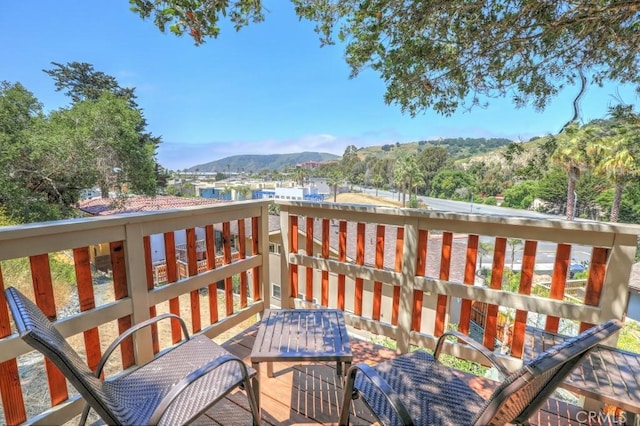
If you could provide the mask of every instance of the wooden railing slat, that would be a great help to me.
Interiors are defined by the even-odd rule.
[[[404,228],[400,227],[397,227],[395,255],[394,271],[398,273],[402,272],[403,249],[404,245]],[[392,310],[392,315],[391,324],[395,326],[398,325],[399,308],[400,300],[400,295],[401,287],[397,285],[393,287]]]
[[[223,230],[222,234],[223,240],[223,250],[224,264],[232,264],[231,239],[230,222],[223,222]],[[234,311],[233,302],[233,277],[229,277],[225,279],[224,286],[225,301],[226,315],[228,316],[232,315]]]
[[[569,268],[571,249],[571,245],[565,244],[558,244],[552,277],[549,299],[562,300],[564,299],[565,286]],[[555,316],[547,316],[545,324],[545,330],[553,332],[557,332],[559,327],[559,317]]]
[[[259,217],[255,216],[251,218],[252,236],[251,235],[252,248],[252,255],[257,255],[259,252],[260,237],[259,232]],[[260,281],[260,268],[253,268],[252,272],[253,296],[254,301],[262,300]],[[265,257],[269,255],[265,253]]]
[[[377,225],[376,236],[376,246],[375,267],[378,269],[384,269],[384,257],[385,225]],[[376,320],[380,320],[381,315],[382,293],[382,282],[376,281],[374,282],[373,305],[372,319]]]
[[[165,258],[167,271],[167,280],[170,285],[178,280],[175,240],[175,235],[173,231],[164,233]],[[171,321],[171,329],[172,341],[174,344],[179,342],[182,338],[182,332],[180,325],[177,321]],[[180,304],[179,299],[176,297],[169,300],[169,311],[173,314],[180,315]]]
[[[238,258],[241,260],[246,258],[246,242],[245,219],[238,219]],[[247,272],[243,270],[240,274],[240,308],[247,308],[248,299],[248,295],[247,293],[248,289]]]
[[[365,223],[357,222],[356,247],[356,265],[364,265],[365,251]],[[363,286],[364,282],[362,278],[356,278],[355,281],[354,310],[355,314],[360,316],[362,315],[363,301]]]
[[[6,424],[12,426],[25,422],[27,418],[25,406],[21,386],[17,361],[16,358],[0,363],[0,393]],[[5,288],[1,265],[0,266],[0,339],[12,334],[8,310],[4,292]]]
[[[585,297],[584,301],[585,305],[594,306],[599,306],[603,288],[605,276],[607,260],[609,253],[609,249],[598,247],[594,247],[592,251],[591,261],[587,283],[585,290]],[[580,332],[584,331],[593,326],[593,324],[582,322],[579,329]]]
[[[115,299],[118,300],[128,297],[128,289],[126,273],[126,265],[125,260],[124,245],[122,241],[110,242],[110,251],[114,292]],[[123,341],[120,347],[123,367],[125,369],[135,364],[135,359],[132,336],[130,336]],[[126,316],[118,319],[118,325],[119,333],[121,334],[131,327],[132,323],[131,315]]]
[[[329,258],[329,249],[330,227],[330,222],[328,218],[323,218],[322,223],[322,252],[321,250],[322,257],[326,259]],[[329,275],[328,271],[322,271],[321,292],[321,305],[326,307],[329,303]]]
[[[305,249],[308,256],[314,256],[314,217],[308,216],[306,219],[306,245]],[[307,266],[305,276],[306,283],[305,292],[305,300],[312,303],[313,295],[313,268]]]
[[[198,274],[198,265],[196,241],[196,232],[194,228],[186,228],[187,263],[188,277],[194,276]],[[190,304],[191,312],[192,332],[197,333],[202,329],[201,320],[199,290],[192,290],[190,293]]]
[[[479,241],[479,236],[471,234],[468,238],[466,254],[465,269],[463,281],[464,284],[473,286],[475,283],[475,279],[477,260]],[[469,332],[471,314],[472,300],[468,299],[462,299],[461,306],[459,324],[458,330],[468,336]]]
[[[215,239],[213,225],[207,225],[205,228],[205,233],[206,253],[207,269],[212,270],[216,268]],[[214,324],[218,322],[218,302],[217,283],[213,282],[208,285],[208,295],[210,318],[210,324]]]
[[[535,266],[535,262],[537,247],[537,241],[526,240],[524,247],[521,271],[521,277],[518,292],[520,294],[530,295],[532,289]],[[524,310],[516,310],[513,328],[513,336],[511,344],[511,355],[518,358],[522,357],[525,338],[526,327],[528,312]]]
[[[341,262],[346,262],[346,257],[347,225],[347,221],[340,221],[339,226],[339,233],[338,256],[338,260]],[[339,309],[344,310],[345,308],[345,284],[346,278],[344,274],[338,274],[338,280],[337,305]]]
[[[426,272],[427,252],[428,234],[427,230],[420,229],[418,234],[416,268],[416,276],[425,276]],[[414,290],[412,323],[411,328],[412,331],[420,331],[422,318],[422,310],[424,293],[420,290]]]
[[[96,308],[93,287],[93,283],[90,259],[89,247],[82,247],[73,249],[74,262],[76,277],[80,310],[82,312]],[[94,373],[101,357],[101,347],[98,328],[94,328],[84,331],[83,335],[86,350],[87,364]]]
[[[298,253],[298,243],[299,239],[298,230],[298,216],[292,215],[289,218],[289,242],[290,252],[295,254]],[[290,292],[289,296],[293,298],[298,298],[298,269],[297,265],[292,264],[290,267]],[[283,297],[287,297],[284,294]]]
[[[502,285],[507,239],[502,237],[497,237],[495,241],[490,288],[495,289],[501,289]],[[490,304],[487,307],[487,311],[485,321],[485,326],[483,342],[484,346],[491,350],[493,350],[495,346],[495,341],[497,333],[497,323],[498,305]]]
[[[29,257],[30,263],[35,299],[37,305],[51,321],[55,321],[57,317],[48,253]],[[68,394],[65,377],[53,363],[47,358],[45,358],[45,363],[52,407],[68,399]]]
[[[453,234],[450,232],[444,232],[442,236],[442,247],[440,269],[440,279],[445,281],[449,280],[451,261],[453,238]],[[446,294],[438,294],[437,299],[435,324],[434,335],[437,337],[441,336],[445,331],[446,323],[448,298]]]

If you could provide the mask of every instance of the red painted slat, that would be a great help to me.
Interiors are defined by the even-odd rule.
[[[89,247],[73,249],[74,260],[80,310],[84,312],[95,308],[95,300],[94,296]],[[87,364],[94,373],[101,357],[101,348],[98,327],[94,328],[84,331],[83,335],[85,346],[87,360]]]
[[[495,239],[494,254],[492,269],[490,288],[495,289],[501,289],[503,276],[507,242],[506,238],[500,237]],[[489,304],[487,307],[487,313],[484,326],[485,326],[483,344],[486,347],[490,350],[494,350],[497,331],[497,323],[498,305]]]
[[[306,242],[305,249],[308,256],[313,256],[314,236],[314,217],[309,217],[309,215],[306,219]],[[313,295],[313,268],[307,266],[305,277],[306,284],[305,291],[305,300],[312,303]]]
[[[207,266],[208,271],[216,268],[215,237],[213,225],[207,225],[205,228],[206,254]],[[210,323],[215,324],[218,320],[218,298],[217,285],[215,282],[208,285],[208,295],[210,318]]]
[[[384,251],[385,229],[385,225],[377,225],[376,244],[376,248],[375,267],[378,269],[384,269]],[[382,283],[378,281],[374,282],[373,305],[372,319],[376,320],[380,320],[381,315],[382,293]]]
[[[36,304],[51,321],[55,321],[57,317],[48,254],[43,254],[30,257],[30,262],[33,285]],[[52,407],[68,399],[68,394],[65,377],[49,359],[45,357],[45,363]]]
[[[259,228],[259,217],[252,217],[251,221],[252,229],[252,255],[259,255],[259,245],[260,241]],[[260,284],[260,277],[259,275],[260,271],[259,267],[255,267],[252,272],[253,292],[253,297],[254,301],[262,300]],[[264,255],[264,262],[268,262],[269,255],[266,252]]]
[[[527,240],[525,243],[522,261],[521,276],[518,294],[530,295],[533,283],[533,279],[535,267],[535,260],[537,248],[537,241],[533,241]],[[520,358],[523,354],[527,317],[529,313],[525,310],[516,310],[514,323],[513,338],[511,345],[511,356]]]
[[[232,264],[231,241],[230,222],[224,222],[222,235],[223,239],[223,254],[224,264]],[[224,286],[225,300],[226,315],[228,316],[232,315],[234,311],[233,302],[233,277],[226,277]]]
[[[298,216],[289,216],[289,241],[290,253],[294,254],[298,254]],[[298,298],[298,267],[294,264],[290,264],[290,292],[289,296],[294,298]],[[284,294],[283,297],[287,297]]]
[[[567,276],[569,267],[571,250],[571,246],[567,244],[558,244],[552,277],[549,298],[555,300],[563,300],[564,296]],[[558,332],[560,317],[548,315],[546,319],[545,330],[553,332]]]
[[[465,269],[463,281],[464,284],[473,286],[475,283],[475,278],[479,241],[479,235],[469,235],[468,240],[466,254]],[[464,334],[468,335],[469,331],[471,314],[472,300],[470,299],[462,299],[459,324],[458,330]]]
[[[606,264],[609,250],[605,248],[594,247],[592,251],[591,262],[589,268],[589,273],[586,287],[585,288],[585,295],[584,304],[591,306],[599,306],[606,272]],[[593,324],[582,322],[580,325],[580,332],[582,332],[593,326]]]
[[[328,218],[324,218],[322,224],[322,257],[328,260],[329,256],[330,222]],[[321,302],[322,306],[328,306],[329,290],[329,275],[328,271],[324,270],[322,271],[321,294]]]
[[[402,272],[403,251],[404,243],[404,228],[398,226],[397,231],[395,253],[395,258],[394,271],[398,273]],[[398,324],[399,309],[400,295],[400,285],[393,286],[392,313],[392,318],[391,322],[393,326]]]
[[[128,292],[124,243],[120,241],[110,243],[110,251],[112,270],[112,275],[115,299],[118,300],[128,297]],[[133,365],[135,362],[132,337],[130,336],[122,342],[120,347],[123,367],[125,369]],[[131,327],[132,323],[131,316],[129,315],[118,319],[118,327],[121,334]]]
[[[238,247],[239,253],[238,258],[241,260],[246,258],[246,242],[245,219],[238,219]],[[243,270],[240,274],[240,304],[241,308],[247,307],[248,299],[248,293],[247,295],[248,287],[247,272]]]
[[[186,228],[187,265],[188,275],[190,277],[198,274],[197,255],[197,241],[195,228]],[[197,289],[190,292],[190,302],[192,326],[192,332],[195,333],[201,331],[201,314],[200,307],[199,290]]]
[[[22,392],[17,362],[16,358],[0,363],[0,393],[6,424],[12,426],[17,425],[26,421],[27,417]],[[12,334],[8,309],[4,293],[5,289],[1,267],[0,265],[0,339]]]
[[[154,286],[151,246],[150,237],[145,235],[143,238],[145,261],[145,266],[147,286],[148,291],[153,290]],[[153,324],[151,327],[152,337],[152,342],[154,354],[159,353],[159,344],[157,324]],[[155,305],[149,307],[150,313],[150,318],[154,318],[157,314],[157,310]]]
[[[167,280],[169,284],[176,282],[178,278],[176,258],[175,236],[173,231],[164,233],[165,257],[167,276]],[[182,331],[180,325],[177,321],[171,321],[171,327],[172,341],[174,344],[178,342],[182,339]],[[181,316],[179,299],[176,297],[169,300],[169,307],[170,313]]]
[[[365,249],[365,223],[357,223],[356,250],[356,265],[364,265]],[[362,316],[363,294],[363,278],[356,278],[355,281],[354,313],[359,316]]]
[[[445,281],[449,281],[451,261],[453,238],[453,234],[450,232],[444,232],[442,236],[442,247],[439,279]],[[434,335],[437,337],[441,336],[444,332],[446,327],[446,318],[448,299],[446,295],[442,294],[438,294],[437,299],[435,323]]]
[[[346,251],[347,229],[347,221],[340,221],[339,226],[339,236],[338,259],[341,262],[346,262]],[[344,274],[338,274],[338,286],[337,303],[338,309],[343,310],[345,309],[345,278],[346,278]]]
[[[425,276],[426,269],[428,234],[428,230],[419,230],[418,237],[416,268],[416,276]],[[420,331],[422,316],[423,297],[424,293],[420,290],[414,290],[413,311],[411,331]]]

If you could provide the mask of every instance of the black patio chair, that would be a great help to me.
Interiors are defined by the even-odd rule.
[[[348,370],[340,418],[340,425],[348,425],[351,400],[360,396],[383,425],[487,425],[524,424],[536,413],[567,376],[593,347],[622,328],[619,320],[612,320],[587,330],[579,335],[553,347],[510,374],[492,352],[462,333],[448,332],[439,338],[433,356],[426,352],[418,350],[372,366],[357,363]],[[438,359],[445,337],[452,335],[484,354],[505,378],[486,401],[449,368],[440,363]]]
[[[121,335],[107,348],[94,374],[56,329],[53,324],[34,303],[14,288],[10,287],[4,292],[21,338],[52,361],[88,403],[79,422],[84,425],[91,407],[109,425],[175,425],[188,423],[205,412],[237,387],[243,387],[247,395],[255,426],[260,423],[259,411],[250,381],[256,371],[246,366],[243,361],[202,335],[189,337],[185,322],[174,314],[162,314],[134,326]],[[98,379],[108,358],[124,339],[140,329],[167,318],[180,321],[185,337],[183,341],[157,356],[150,362],[104,380]]]

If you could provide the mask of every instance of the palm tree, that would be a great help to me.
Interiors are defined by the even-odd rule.
[[[417,186],[424,183],[424,178],[418,167],[414,156],[402,156],[396,163],[394,170],[394,183],[401,188],[402,194],[402,206],[406,207],[406,192],[408,189],[410,193],[415,187],[417,192]]]
[[[627,184],[636,179],[640,174],[640,117],[632,112],[631,108],[627,106],[619,106],[612,109],[612,113],[615,123],[609,134],[590,143],[587,148],[587,153],[593,158],[597,160],[594,168],[594,172],[608,179],[614,185],[614,197],[611,209],[610,222],[618,222],[622,194]]]
[[[560,134],[555,137],[556,148],[550,159],[564,169],[567,173],[568,182],[566,215],[568,220],[573,220],[575,215],[575,202],[576,204],[575,192],[576,182],[585,168],[587,163],[586,146],[592,129],[585,127],[581,128],[579,124],[574,122],[566,127]]]
[[[344,181],[344,178],[341,171],[339,169],[335,169],[330,172],[328,176],[327,183],[332,189],[334,197],[334,203],[337,202],[337,197],[338,185]]]

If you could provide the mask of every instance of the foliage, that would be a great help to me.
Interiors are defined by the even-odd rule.
[[[640,84],[640,65],[638,57],[640,11],[637,1],[622,2],[611,0],[595,2],[574,2],[566,0],[542,3],[534,0],[511,2],[482,2],[425,0],[417,2],[394,0],[292,0],[299,17],[313,21],[322,44],[332,44],[336,38],[346,43],[346,60],[353,76],[370,67],[387,83],[385,102],[399,104],[402,110],[414,115],[426,109],[449,115],[459,109],[484,104],[483,98],[512,96],[515,106],[531,104],[542,110],[553,96],[584,73],[597,85],[608,79],[622,83]],[[221,19],[227,18],[236,30],[265,18],[261,0],[240,0],[233,2],[215,2],[195,0],[130,0],[131,10],[143,18],[151,18],[161,31],[169,30],[178,35],[189,33],[197,45],[206,38],[219,36]]]
[[[505,190],[503,196],[504,194],[503,206],[522,209],[529,209],[533,203],[538,186],[535,181],[523,181]]]
[[[456,169],[445,169],[438,172],[433,178],[431,195],[440,198],[457,199],[461,199],[465,200],[469,199],[470,191],[474,186],[473,177],[464,171]],[[459,191],[462,189],[467,189],[467,193],[463,194]]]
[[[624,322],[624,323],[619,335],[617,346],[617,348],[637,353],[640,353],[640,324],[637,322],[628,320]]]
[[[563,207],[566,203],[567,185],[567,180],[565,172],[558,168],[554,167],[538,181],[538,187],[536,195],[539,198],[555,205]]]

